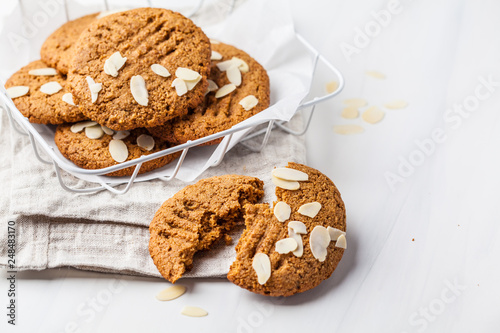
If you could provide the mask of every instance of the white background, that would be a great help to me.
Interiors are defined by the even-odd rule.
[[[390,1],[359,0],[295,1],[291,2],[297,30],[342,71],[347,85],[340,97],[319,105],[307,136],[308,164],[328,175],[338,185],[347,208],[348,248],[339,266],[330,279],[311,291],[284,299],[272,299],[252,294],[224,280],[180,280],[188,289],[187,294],[172,302],[158,302],[154,296],[169,285],[163,280],[91,273],[67,269],[17,273],[17,326],[7,325],[7,274],[2,272],[0,286],[0,325],[2,332],[212,332],[492,332],[498,332],[500,327],[499,257],[500,253],[499,207],[500,163],[498,144],[500,140],[500,50],[498,34],[500,30],[500,1],[402,0],[391,6]],[[395,99],[407,100],[410,106],[400,110],[387,110],[383,121],[376,125],[341,118],[342,100],[355,97],[366,99],[370,105],[380,106]],[[336,135],[331,128],[340,124],[357,124],[366,128],[364,133],[348,136]],[[180,315],[183,305],[200,306],[210,313],[205,318],[191,318]],[[313,93],[322,95],[327,79],[320,74]],[[384,81],[365,75],[366,70],[377,70],[387,75]],[[441,133],[438,140],[433,140],[433,133]],[[393,183],[387,181],[387,174],[393,175]]]

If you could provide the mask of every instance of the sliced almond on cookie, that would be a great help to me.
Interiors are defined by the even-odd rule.
[[[239,58],[235,57],[232,58],[232,59],[237,65],[239,69],[242,73],[247,73],[249,71],[249,67],[247,63],[243,60]]]
[[[294,181],[307,181],[308,179],[308,174],[298,170],[290,168],[276,168],[272,170],[272,176],[279,178],[283,180]]]
[[[62,96],[62,100],[68,104],[73,105],[71,106],[75,106],[74,100],[73,99],[73,95],[71,93],[67,93]]]
[[[326,228],[322,226],[316,226],[311,232],[309,241],[311,250],[314,257],[321,262],[325,261],[327,254],[327,249],[330,242],[330,236]]]
[[[297,241],[293,238],[286,238],[280,240],[276,242],[275,251],[281,254],[286,254],[290,252],[294,251],[297,249],[298,245]]]
[[[277,218],[279,222],[283,222],[289,219],[291,214],[291,207],[286,203],[282,201],[279,201],[274,207],[274,214],[276,218]]]
[[[118,77],[118,72],[123,66],[127,60],[127,58],[121,56],[120,52],[115,52],[105,61],[104,66],[104,72],[109,75],[114,77]]]
[[[302,215],[307,216],[313,218],[318,214],[321,209],[321,204],[318,202],[310,202],[312,203],[307,203],[298,208],[298,213],[300,213]]]
[[[347,245],[346,242],[346,238],[344,234],[343,234],[339,236],[336,242],[335,246],[341,248],[346,249]]]
[[[177,78],[180,78],[185,81],[196,81],[201,75],[197,72],[193,70],[186,68],[180,67],[176,70],[175,74]]]
[[[84,122],[79,122],[72,125],[70,129],[72,133],[76,133],[80,132],[87,127],[97,125],[97,122],[93,121],[82,121]]]
[[[29,71],[28,73],[29,75],[38,76],[54,76],[58,74],[56,69],[52,68],[41,68],[37,69],[34,69]]]
[[[253,95],[249,95],[240,100],[239,104],[247,111],[251,110],[254,107],[258,104],[258,99]]]
[[[208,80],[208,92],[210,92],[218,90],[219,87],[218,86],[213,80],[208,79],[207,82]]]
[[[237,65],[232,65],[234,66],[229,67],[226,72],[226,75],[230,83],[234,84],[236,86],[240,86],[242,78],[241,77],[241,73]]]
[[[145,81],[143,77],[139,75],[138,75],[131,77],[130,86],[131,92],[133,96],[137,103],[143,106],[147,106],[149,101],[149,95],[147,90]]]
[[[258,283],[262,285],[265,284],[270,277],[271,275],[271,263],[269,258],[267,254],[261,253],[257,253],[254,257],[252,263],[252,267],[256,273],[258,279]]]
[[[52,81],[54,82],[49,82],[45,84],[40,87],[40,91],[46,94],[51,95],[52,95],[59,92],[59,91],[63,89],[59,82]]]
[[[130,132],[126,130],[119,130],[121,131],[117,131],[113,136],[113,139],[117,140],[121,140],[124,139],[130,135]]]
[[[303,245],[302,236],[299,234],[295,232],[293,228],[289,227],[288,230],[289,237],[294,239],[295,240],[297,244],[297,248],[293,251],[291,252],[297,257],[302,257],[303,253]]]
[[[127,160],[128,156],[128,149],[125,143],[121,140],[114,139],[110,141],[109,146],[109,151],[112,157],[116,162],[121,163]]]
[[[288,224],[288,228],[291,228],[297,234],[307,234],[307,228],[305,224],[303,222],[299,221],[290,221]]]
[[[202,76],[200,75],[196,80],[192,81],[185,81],[187,89],[188,89],[188,91],[192,90],[197,84],[197,83],[201,81]]]
[[[336,228],[335,228],[328,226],[327,229],[329,233],[331,241],[337,241],[339,237],[339,236],[347,234],[345,232]]]
[[[236,86],[233,84],[228,84],[226,85],[225,85],[219,89],[217,91],[215,95],[216,98],[221,98],[227,95],[236,89]]]
[[[153,72],[158,75],[166,78],[167,77],[171,76],[170,72],[163,66],[159,64],[154,64],[150,67]]]
[[[296,181],[290,181],[286,180],[276,177],[273,174],[272,178],[272,182],[273,182],[275,186],[288,190],[297,190],[300,188],[300,184]]]
[[[172,87],[175,87],[177,95],[180,96],[185,95],[183,94],[187,93],[188,89],[185,81],[180,78],[175,78],[172,83]]]
[[[169,301],[177,298],[183,295],[186,291],[186,287],[181,285],[176,284],[172,286],[163,290],[158,294],[156,296],[157,299],[161,301]]]
[[[137,136],[137,145],[140,147],[145,149],[149,151],[153,149],[155,144],[155,141],[153,137],[149,135],[145,134],[141,134],[138,138]]]
[[[8,96],[12,99],[13,99],[24,96],[25,95],[29,92],[29,87],[27,86],[12,86],[14,87],[7,88],[6,91]]]
[[[86,136],[90,139],[97,139],[101,138],[104,134],[104,132],[99,124],[96,124],[96,125],[85,127],[85,132]]]
[[[102,83],[96,83],[89,75],[88,77],[87,75],[86,80],[88,84],[91,95],[91,102],[94,103],[95,103],[98,97],[99,92],[102,90]]]
[[[221,60],[223,56],[218,52],[213,50],[211,52],[211,60]]]
[[[112,135],[116,132],[115,131],[103,125],[101,125],[103,132],[108,135]]]

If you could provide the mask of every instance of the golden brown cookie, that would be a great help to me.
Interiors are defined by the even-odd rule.
[[[207,249],[238,223],[243,221],[243,208],[245,204],[255,203],[263,197],[263,183],[258,178],[238,175],[226,175],[201,180],[194,184],[186,187],[164,202],[155,215],[149,227],[150,233],[149,251],[154,263],[163,277],[173,283],[180,278],[185,271],[191,268],[194,254],[198,251]]]
[[[153,134],[175,144],[180,144],[216,133],[227,129],[269,107],[270,101],[270,93],[269,80],[266,70],[255,60],[246,53],[230,45],[221,43],[212,45],[212,49],[216,54],[217,60],[212,60],[211,66],[210,79],[220,88],[230,83],[227,70],[221,71],[217,65],[228,61],[235,57],[244,61],[248,67],[240,69],[241,83],[234,91],[223,97],[216,98],[217,90],[213,90],[206,95],[204,103],[195,109],[191,109],[187,115],[175,118],[161,126],[147,129]],[[258,103],[247,111],[239,102],[248,95],[252,95],[257,99]],[[222,139],[210,141],[209,144],[219,143]],[[217,58],[217,53],[221,55],[221,59]]]
[[[48,67],[44,62],[37,60],[20,69],[8,79],[5,85],[6,89],[20,86],[29,87],[29,91],[24,95],[13,98],[13,102],[21,113],[32,123],[49,124],[60,124],[66,122],[74,122],[86,119],[76,106],[70,104],[63,100],[63,96],[70,93],[67,87],[67,83],[65,78],[53,69]],[[49,75],[36,75],[38,74],[51,74]],[[43,71],[37,73],[41,68]],[[45,92],[53,93],[51,95]]]
[[[197,107],[202,101],[208,84],[207,80],[210,68],[210,43],[203,31],[187,18],[170,10],[154,8],[139,8],[110,15],[95,21],[88,26],[80,36],[73,54],[68,77],[76,101],[83,113],[89,118],[112,129],[119,130],[158,126],[170,119],[187,113],[188,109]],[[200,81],[190,90],[180,96],[172,85],[177,76],[179,68],[186,68],[202,76]],[[152,70],[152,65],[164,66],[162,71]],[[165,78],[164,68],[171,75]],[[184,78],[189,81],[190,72]]]
[[[68,72],[70,62],[72,58],[72,51],[74,50],[75,44],[83,30],[91,23],[95,21],[98,14],[96,13],[90,15],[84,16],[66,23],[56,30],[46,39],[41,48],[40,52],[42,61],[43,61],[50,66],[56,68],[61,73],[66,75]]]
[[[291,215],[283,222],[279,222],[272,208],[265,204],[249,205],[245,206],[245,223],[246,227],[236,247],[237,257],[231,266],[227,278],[236,285],[262,295],[279,296],[288,296],[308,290],[315,287],[330,276],[337,266],[342,257],[344,249],[337,246],[339,241],[330,241],[329,235],[323,248],[321,242],[329,231],[328,227],[338,229],[336,233],[345,232],[345,208],[339,192],[333,182],[322,173],[312,168],[297,163],[289,163],[287,168],[298,170],[308,175],[308,181],[299,181],[299,190],[289,190],[277,187],[276,191],[277,201],[274,206],[279,202],[283,202],[290,206]],[[299,258],[300,253],[299,248],[287,253],[277,253],[283,249],[277,246],[277,242],[285,239],[299,237],[298,243],[302,242],[302,254]],[[307,216],[298,212],[305,213],[300,206],[314,202],[320,203],[321,208],[314,217]],[[260,282],[254,264],[265,269],[266,261],[271,274]],[[304,223],[304,230],[292,229],[297,231],[293,237],[289,230],[291,221],[298,221]],[[312,242],[317,250],[315,254],[324,250],[327,258],[316,258],[311,249]],[[314,241],[311,242],[313,231],[316,227]],[[312,210],[316,204],[311,204]]]
[[[125,160],[120,162],[128,161],[169,148],[170,144],[158,138],[153,138],[154,142],[153,148],[149,150],[138,145],[138,136],[145,135],[151,137],[145,129],[135,129],[129,132],[130,134],[124,138],[115,140],[112,137],[119,133],[112,133],[107,129],[111,135],[103,133],[101,137],[97,139],[92,139],[88,136],[86,127],[75,133],[71,129],[73,125],[83,124],[84,122],[74,124],[64,124],[57,127],[55,134],[55,142],[63,156],[82,168],[89,169],[100,169],[119,164],[113,157],[110,151],[110,141],[122,141],[121,146],[125,146],[128,154]],[[169,163],[178,157],[181,153],[174,153],[143,163],[140,169],[139,174],[144,173],[161,167]],[[107,174],[109,176],[130,176],[134,171],[136,166],[133,166]],[[100,124],[93,126],[101,128]]]

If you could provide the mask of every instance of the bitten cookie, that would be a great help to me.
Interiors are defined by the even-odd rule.
[[[239,222],[243,222],[243,205],[255,203],[263,197],[263,183],[258,178],[238,175],[225,175],[204,179],[186,187],[164,202],[155,215],[149,227],[150,232],[149,251],[154,263],[163,277],[173,283],[181,277],[185,271],[191,268],[194,254],[198,251],[207,249]]]
[[[72,53],[75,47],[75,44],[83,30],[88,27],[90,23],[94,22],[99,14],[98,13],[84,16],[66,23],[56,30],[46,39],[41,48],[40,54],[43,61],[50,66],[56,68],[61,73],[66,75],[68,72],[70,62],[72,58]]]
[[[209,91],[206,96],[204,103],[195,109],[191,109],[188,114],[171,120],[161,126],[147,129],[153,134],[175,144],[180,144],[216,133],[227,129],[269,107],[270,101],[270,91],[269,80],[266,70],[255,60],[246,53],[230,45],[218,43],[212,45],[213,56],[211,65]],[[210,141],[209,144],[214,144],[219,142],[223,139]],[[222,95],[225,88],[229,93]]]
[[[245,206],[245,230],[236,246],[237,256],[230,269],[227,278],[236,285],[262,295],[279,296],[288,296],[314,288],[331,275],[341,259],[346,245],[345,233],[346,223],[345,207],[338,190],[330,179],[315,169],[295,163],[289,163],[288,167],[273,170],[273,181],[277,186],[276,191],[277,201],[272,209],[263,204]]]
[[[7,81],[5,86],[14,103],[20,112],[32,123],[49,124],[60,124],[66,122],[74,122],[86,119],[85,117],[74,104],[72,95],[67,88],[67,83],[65,78],[54,69],[47,66],[44,62],[37,60],[24,67],[11,76]]]
[[[99,169],[115,165],[166,149],[170,147],[168,143],[160,139],[151,137],[145,129],[135,129],[131,131],[115,132],[107,128],[103,128],[94,122],[87,121],[74,124],[67,124],[59,125],[55,133],[55,142],[63,156],[82,168],[89,169]],[[178,157],[181,153],[174,153],[143,163],[139,171],[140,174],[159,168],[169,163]],[[135,170],[135,166],[133,166],[107,174],[109,176],[127,176],[132,174]]]
[[[88,26],[79,37],[70,66],[68,77],[76,102],[82,111],[88,118],[115,130],[126,130],[142,127],[151,127],[160,125],[173,118],[187,113],[189,108],[196,108],[202,101],[208,84],[207,80],[210,68],[210,43],[203,31],[187,18],[170,10],[155,8],[140,8],[110,15],[95,21]]]

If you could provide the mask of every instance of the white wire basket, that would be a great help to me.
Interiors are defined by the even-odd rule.
[[[284,131],[291,135],[303,135],[308,130],[316,105],[330,99],[340,93],[344,86],[344,79],[339,70],[302,37],[299,33],[295,32],[295,37],[310,56],[313,63],[312,83],[315,79],[315,75],[319,64],[328,71],[327,75],[331,78],[335,77],[338,82],[338,89],[322,96],[310,97],[299,105],[294,114],[302,110],[308,110],[303,128],[297,131],[287,127],[287,121],[266,120],[253,122],[247,125],[236,125],[229,129],[148,155],[129,161],[101,169],[83,169],[65,160],[55,147],[45,140],[41,132],[51,131],[50,126],[29,123],[27,118],[22,115],[8,96],[3,84],[0,80],[0,99],[6,111],[13,129],[21,135],[29,137],[35,156],[41,163],[53,165],[59,182],[63,189],[71,192],[82,193],[94,193],[103,190],[107,190],[115,194],[125,194],[137,180],[137,176],[143,163],[174,153],[181,153],[180,157],[174,161],[175,165],[169,175],[156,177],[151,179],[159,179],[167,182],[175,178],[182,167],[188,153],[196,154],[193,148],[216,139],[225,138],[217,145],[218,155],[210,167],[217,167],[222,161],[231,144],[235,145],[232,139],[236,138],[237,144],[244,145],[252,151],[259,152],[265,147],[271,134],[275,130]],[[97,180],[98,185],[79,188],[68,186],[63,178],[62,169],[78,178],[85,179],[85,176],[102,176],[128,167],[135,167],[133,174],[128,177],[122,177],[119,181],[108,182],[104,180]],[[202,10],[204,0],[199,0],[192,8],[183,14],[189,17]],[[247,141],[261,136],[260,142],[256,145],[248,145]],[[66,20],[69,20],[67,0],[64,1]],[[103,0],[103,10],[109,10],[110,8],[107,0]],[[228,3],[229,13],[234,8],[235,0]],[[146,0],[148,6],[153,6],[152,0]],[[18,0],[20,4],[22,10],[22,0]]]

